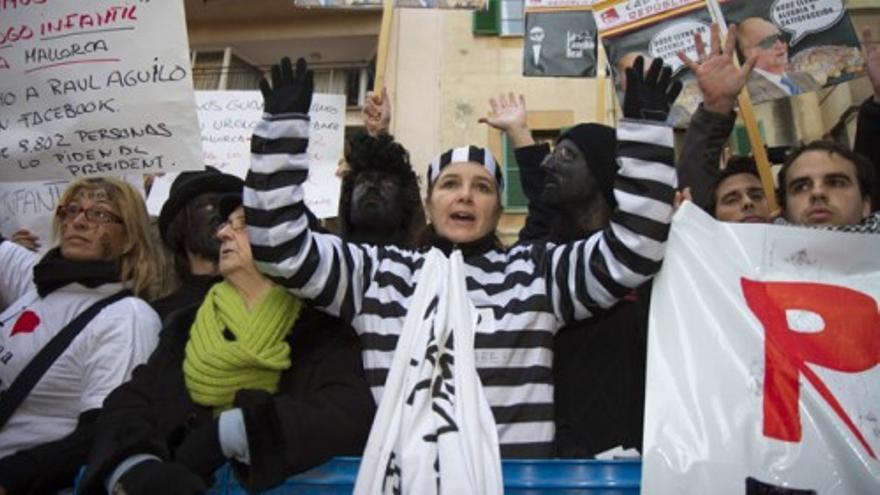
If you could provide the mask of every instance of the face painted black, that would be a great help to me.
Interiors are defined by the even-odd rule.
[[[376,171],[365,171],[358,174],[355,180],[351,198],[349,216],[353,228],[358,231],[369,230],[373,231],[377,234],[392,235],[400,228],[402,220],[401,189],[399,180],[396,176]]]
[[[542,195],[542,201],[552,205],[560,205],[575,202],[589,202],[599,193],[598,184],[589,170],[586,158],[577,146],[568,139],[562,139],[555,147],[552,154],[548,155],[541,165],[545,173]]]
[[[219,242],[214,235],[215,228],[221,221],[218,209],[219,195],[215,193],[204,193],[197,196],[187,203],[186,210],[188,229],[185,242],[187,250],[208,260],[217,261],[219,254]]]

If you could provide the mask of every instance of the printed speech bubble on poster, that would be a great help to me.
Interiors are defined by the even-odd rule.
[[[656,34],[650,41],[649,49],[650,55],[654,58],[660,58],[676,73],[683,69],[684,65],[676,54],[680,51],[684,51],[687,56],[693,60],[697,60],[698,56],[693,39],[695,33],[699,33],[705,41],[710,39],[710,24],[692,20],[686,20],[672,24]]]
[[[792,34],[790,45],[796,44],[809,34],[826,30],[838,22],[844,15],[844,6],[842,0],[775,0],[770,10],[772,20],[780,28]]]

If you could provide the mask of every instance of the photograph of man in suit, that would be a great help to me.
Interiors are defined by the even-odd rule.
[[[755,55],[757,58],[755,68],[748,82],[747,87],[753,101],[757,103],[812,91],[820,87],[819,83],[808,73],[790,72],[789,67],[789,49],[787,40],[780,30],[772,23],[760,17],[751,17],[744,20],[739,26],[737,38],[739,49],[745,60]]]

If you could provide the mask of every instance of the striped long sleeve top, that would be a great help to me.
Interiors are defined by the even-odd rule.
[[[672,130],[664,125],[624,120],[618,127],[620,167],[614,188],[618,206],[608,227],[583,240],[557,245],[550,243],[520,244],[508,249],[493,249],[465,258],[468,296],[478,311],[479,323],[475,331],[475,360],[479,376],[496,421],[502,457],[547,457],[553,454],[554,427],[552,367],[554,334],[559,328],[608,307],[648,279],[659,269],[669,228],[676,177],[673,161]],[[305,212],[303,183],[307,176],[308,117],[298,114],[266,115],[256,128],[252,142],[252,160],[243,199],[254,257],[261,272],[299,297],[312,300],[318,308],[351,322],[361,338],[365,371],[375,399],[380,400],[398,338],[423,265],[425,253],[391,246],[380,247],[345,242],[335,235],[311,231]]]

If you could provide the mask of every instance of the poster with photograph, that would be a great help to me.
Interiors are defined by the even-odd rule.
[[[747,86],[753,102],[758,103],[805,93],[847,81],[865,73],[865,64],[855,30],[844,8],[843,0],[777,0],[770,2],[758,2],[742,0],[728,0],[720,5],[727,23],[735,23],[739,26],[738,49],[742,57],[757,56],[757,62]]]
[[[742,55],[757,55],[758,61],[747,87],[754,104],[805,93],[844,82],[864,73],[864,62],[853,26],[845,12],[842,0],[777,0],[765,2],[742,0],[720,0],[719,4],[726,22],[741,25],[738,46]],[[675,55],[682,49],[691,59],[698,59],[692,35],[698,31],[708,44],[712,17],[704,0],[626,0],[599,3],[595,8],[597,26],[609,60],[619,97],[623,94],[624,71],[638,55],[648,58],[661,57],[683,84],[683,90],[672,110],[669,121],[677,127],[686,127],[692,114],[703,99],[693,76]]]
[[[681,128],[688,126],[691,116],[702,100],[702,95],[693,75],[678,58],[677,53],[682,50],[693,59],[697,59],[696,48],[693,41],[694,34],[699,32],[704,40],[708,40],[712,18],[703,1],[685,0],[662,1],[642,0],[629,0],[621,2],[604,2],[595,7],[595,21],[608,58],[618,97],[622,101],[626,68],[630,67],[638,56],[645,58],[647,66],[652,58],[660,58],[673,69],[673,77],[681,81],[684,86],[670,113],[668,123]]]
[[[597,45],[597,34],[592,12],[588,10],[565,10],[563,11],[548,11],[526,12],[523,60],[523,75],[529,77],[596,77]]]

